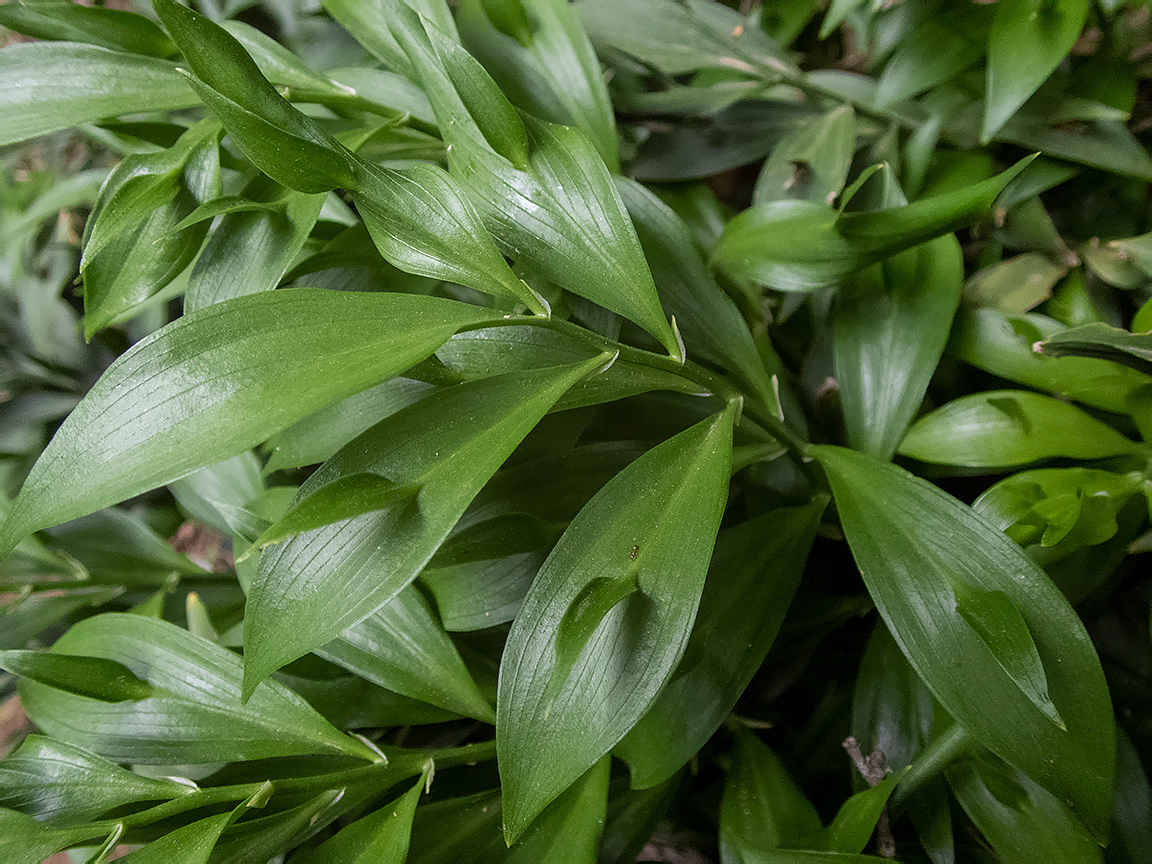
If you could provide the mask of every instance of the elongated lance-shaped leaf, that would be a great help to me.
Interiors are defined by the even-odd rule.
[[[483,322],[492,313],[453,301],[414,295],[349,293],[312,289],[292,289],[245,296],[188,314],[136,344],[113,363],[68,418],[36,462],[0,532],[0,557],[33,531],[90,513],[241,453],[318,408],[386,379],[428,356],[461,326]]]
[[[346,30],[370,52],[385,63],[387,67],[418,81],[418,75],[411,69],[407,55],[394,38],[390,29],[401,6],[408,6],[415,9],[453,39],[457,38],[455,22],[447,4],[433,0],[376,0],[370,3],[359,0],[322,0],[322,5]]]
[[[575,364],[504,375],[441,390],[389,417],[348,444],[316,471],[299,491],[299,502],[336,478],[363,473],[379,474],[400,486],[419,485],[419,496],[403,504],[306,532],[265,552],[248,597],[245,622],[245,696],[275,669],[328,642],[381,607],[416,577],[483,485],[566,390],[605,361],[600,356]]]
[[[775,638],[800,581],[820,517],[827,504],[826,495],[809,506],[775,510],[720,533],[691,636],[679,665],[650,709],[612,752],[630,766],[632,788],[651,788],[669,779],[692,758],[723,723],[763,662]]]
[[[197,764],[303,754],[349,755],[373,761],[379,756],[363,744],[337,731],[302,699],[279,683],[269,682],[261,686],[245,705],[240,704],[241,660],[234,653],[164,621],[140,615],[106,614],[80,621],[55,643],[51,653],[55,658],[76,654],[103,658],[128,667],[155,689],[150,698],[112,703],[91,699],[29,680],[21,681],[20,692],[25,711],[44,732],[115,761],[145,764]]]
[[[1058,357],[1074,356],[1109,360],[1152,376],[1152,332],[1133,333],[1102,323],[1093,323],[1060,332],[1036,344],[1033,350],[1044,355]]]
[[[1099,660],[1079,618],[1046,574],[1007,536],[945,492],[895,466],[846,449],[820,445],[812,450],[828,475],[844,530],[871,596],[903,653],[942,705],[971,736],[1042,785],[1072,809],[1098,840],[1106,838],[1111,807],[1114,742],[1111,704]],[[952,585],[957,581],[979,591],[1004,593],[1023,618],[1046,674],[1049,699],[1067,728],[1062,730],[1037,707],[968,622],[956,611]]]
[[[13,807],[47,821],[62,819],[77,821],[99,817],[106,812],[128,804],[179,798],[195,791],[194,786],[168,779],[143,776],[72,744],[39,735],[29,735],[15,753],[0,761],[0,804]]]
[[[989,36],[986,89],[981,142],[987,143],[1060,64],[1074,45],[1086,20],[1089,7],[1089,0],[1011,0],[997,4]]]
[[[516,262],[527,264],[556,284],[628,318],[647,330],[677,359],[683,359],[683,349],[664,313],[635,231],[605,165],[588,138],[576,128],[555,125],[515,111],[475,59],[425,19],[405,7],[393,22],[394,33],[418,72],[448,146],[448,166],[472,200],[502,251]]]
[[[700,599],[712,547],[726,501],[735,405],[655,447],[612,479],[577,515],[539,572],[514,622],[500,665],[497,734],[506,839],[512,843],[550,802],[613,747],[647,711],[684,651]]]
[[[114,115],[185,108],[199,103],[196,94],[177,72],[175,64],[159,59],[115,51],[100,47],[63,42],[35,42],[9,46],[0,52],[0,145],[6,145]]]
[[[794,131],[777,144],[757,177],[753,200],[757,203],[779,200],[804,200],[830,206],[845,184],[855,150],[855,116],[850,105],[844,104],[821,117],[797,124]]]
[[[807,201],[774,201],[755,205],[729,221],[713,253],[713,264],[734,277],[749,278],[783,290],[806,291],[834,283],[850,273],[939,236],[960,229],[988,215],[998,195],[1035,158],[1029,156],[994,177],[966,187],[919,200],[899,207],[846,213]]]
[[[121,663],[99,657],[63,655],[27,650],[0,650],[0,667],[24,679],[34,681],[73,694],[106,702],[138,701],[153,695],[153,688]]]
[[[169,58],[175,51],[175,46],[152,20],[135,12],[103,7],[90,7],[72,3],[22,3],[6,4],[0,8],[0,25],[17,32],[40,39],[97,45],[105,48],[160,58]]]
[[[299,864],[379,864],[383,862],[402,862],[407,860],[412,823],[421,794],[425,792],[427,776],[421,778],[408,791],[371,813],[358,819],[318,846],[296,858]]]
[[[77,845],[84,841],[99,842],[107,832],[107,828],[82,825],[66,828],[52,828],[25,814],[5,808],[0,808],[0,852],[10,864],[40,864],[55,853]]]

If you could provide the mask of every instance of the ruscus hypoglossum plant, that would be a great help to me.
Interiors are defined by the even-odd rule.
[[[101,5],[22,0],[0,8],[0,699],[0,855],[6,864],[54,861],[525,864],[870,862],[1152,862],[1152,648],[1149,637],[1152,451],[1152,12],[1118,0],[763,0],[459,0],[119,0]]]

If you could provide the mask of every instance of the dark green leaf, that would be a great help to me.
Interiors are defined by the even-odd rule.
[[[891,458],[921,402],[931,376],[941,356],[960,297],[963,274],[963,262],[959,242],[952,236],[941,237],[857,273],[839,294],[833,319],[835,371],[849,442],[858,449],[884,459]]]
[[[1086,325],[1057,333],[1033,346],[1038,353],[1054,357],[1075,356],[1108,360],[1130,367],[1148,375],[1152,375],[1152,333],[1133,333],[1102,323]]]
[[[470,860],[499,862],[508,852],[500,832],[501,805],[499,791],[486,791],[477,794],[427,803],[417,810],[413,825],[408,864],[453,864]]]
[[[171,831],[121,859],[126,864],[208,864],[211,853],[223,832],[234,818],[233,813],[224,813],[184,825]]]
[[[549,802],[613,747],[644,714],[683,653],[700,598],[710,552],[726,501],[733,406],[649,451],[608,483],[575,518],[541,569],[515,621],[501,661],[497,733],[505,817],[505,837],[514,841]]]
[[[633,788],[648,788],[668,780],[695,754],[721,725],[766,657],[798,585],[825,501],[818,501],[808,507],[773,510],[740,526],[720,532],[693,629],[681,662],[648,712],[616,747],[614,753],[630,765]]]
[[[18,751],[0,762],[0,803],[50,822],[73,822],[96,818],[109,811],[127,804],[168,800],[193,793],[195,786],[167,779],[141,776],[71,744],[32,734],[24,742]]]
[[[412,823],[420,796],[425,786],[425,778],[421,778],[411,789],[371,814],[360,818],[323,843],[301,856],[293,858],[301,864],[377,864],[381,862],[402,862],[407,860]]]
[[[144,700],[154,695],[154,688],[122,664],[112,660],[96,657],[64,655],[22,650],[0,651],[0,667],[19,676],[22,680],[31,681],[78,696],[110,703]]]
[[[757,178],[752,199],[757,203],[784,200],[804,200],[819,204],[831,205],[844,185],[854,155],[856,142],[855,117],[850,105],[842,105],[825,115],[797,124],[791,133],[776,145]]]
[[[82,587],[59,593],[52,591],[33,594],[27,597],[18,597],[0,608],[0,649],[23,648],[45,628],[88,606],[98,606],[118,596],[122,589],[118,587]]]
[[[327,403],[359,391],[399,372],[433,351],[459,327],[485,320],[486,311],[451,301],[399,294],[355,294],[309,289],[294,289],[243,296],[187,315],[140,342],[116,360],[70,416],[32,470],[0,534],[0,555],[6,554],[27,533],[98,510],[239,453]]]
[[[453,17],[447,5],[430,0],[387,0],[379,3],[367,4],[353,0],[323,0],[324,8],[354,37],[389,68],[414,79],[407,56],[390,31],[400,5],[406,5],[415,9],[445,33],[456,39],[457,33]]]
[[[49,828],[31,817],[12,810],[0,808],[0,852],[10,864],[40,864],[55,853],[86,841],[97,840],[103,837],[107,830],[82,826],[60,829]]]
[[[1102,731],[1111,728],[1109,699],[1099,663],[1081,622],[1050,580],[1006,535],[942,491],[896,467],[847,450],[822,446],[813,449],[828,475],[846,535],[874,602],[907,658],[943,706],[976,739],[1023,770],[1071,807],[1097,837],[1106,836],[1114,758],[1114,737]],[[1049,697],[1066,724],[1066,732],[1050,722],[1003,669],[974,630],[956,612],[953,585],[958,582],[978,591],[1002,591],[1023,617],[1046,673]]]
[[[420,485],[420,494],[413,503],[357,517],[304,533],[264,553],[249,595],[244,636],[247,691],[278,667],[327,642],[383,605],[411,582],[449,532],[473,497],[523,438],[569,387],[603,362],[596,358],[577,364],[494,377],[439,391],[385,420],[355,439],[313,474],[300,493],[300,501],[338,477],[367,472],[378,474],[401,486]]]
[[[174,64],[153,58],[114,51],[94,46],[60,42],[33,42],[9,46],[0,52],[0,146],[115,115],[182,108],[197,104],[197,96],[177,72]]]
[[[987,83],[981,140],[986,144],[1043,82],[1069,52],[1078,37],[1086,19],[1089,5],[1088,0],[1013,0],[998,4],[992,23],[989,37]]]
[[[175,51],[175,46],[155,23],[142,15],[126,10],[69,3],[41,2],[13,2],[0,7],[0,25],[20,33],[42,39],[83,43],[159,58],[169,58]]]
[[[51,656],[60,658],[78,652],[118,663],[143,676],[155,694],[139,701],[112,703],[89,699],[25,679],[19,688],[26,713],[48,734],[116,761],[164,765],[252,759],[308,753],[346,754],[373,760],[377,758],[366,746],[339,733],[303,701],[282,685],[271,681],[260,686],[244,706],[240,704],[241,660],[233,653],[161,620],[134,615],[106,614],[80,621],[56,642]]]
[[[445,709],[451,712],[492,723],[496,719],[492,707],[479,691],[456,649],[427,601],[415,587],[408,586],[368,617],[343,632],[339,638],[317,649],[316,653],[361,677],[389,690]]]
[[[948,465],[991,468],[1029,464],[1051,458],[1097,459],[1143,452],[1143,448],[1077,407],[1045,395],[1025,391],[1001,390],[974,394],[955,400],[923,417],[912,426],[900,445],[899,453],[925,462]]]
[[[541,862],[562,860],[571,864],[595,864],[598,859],[598,842],[604,825],[609,783],[611,757],[605,756],[551,803],[508,851],[507,864],[537,864]]]
[[[855,794],[842,805],[833,821],[824,831],[820,838],[820,844],[837,853],[856,854],[862,852],[875,831],[877,823],[899,779],[899,775],[890,775],[875,786]]]
[[[957,7],[944,7],[925,15],[919,26],[907,34],[887,62],[877,83],[876,107],[885,108],[949,81],[979,60],[983,54],[989,21],[984,7],[977,4],[965,4]]]

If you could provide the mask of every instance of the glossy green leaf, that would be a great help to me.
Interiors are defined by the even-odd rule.
[[[391,31],[396,12],[401,5],[406,5],[418,11],[420,15],[434,23],[441,30],[455,39],[457,35],[454,19],[447,6],[434,0],[383,0],[377,3],[364,3],[357,0],[323,0],[324,8],[358,41],[391,69],[406,75],[411,71],[407,55],[397,42]]]
[[[1107,733],[1111,708],[1099,661],[1080,620],[1045,574],[1005,535],[946,493],[896,467],[844,449],[822,446],[813,449],[828,476],[847,538],[873,600],[906,657],[947,711],[977,740],[1024,771],[1068,805],[1098,838],[1106,835],[1114,757],[1114,738]],[[1046,672],[1049,697],[1067,727],[1064,731],[1049,721],[1005,671],[974,630],[955,611],[954,583],[979,591],[1004,593],[1023,618]]]
[[[213,851],[212,860],[221,864],[245,864],[252,861],[266,861],[285,856],[285,852],[315,830],[319,830],[339,815],[353,799],[347,788],[324,791],[311,797],[302,804],[283,811],[248,819],[226,831],[221,837]]]
[[[989,38],[987,81],[981,138],[984,143],[990,140],[1051,73],[1070,51],[1085,23],[1089,5],[1088,0],[1012,0],[998,4],[992,23]]]
[[[477,62],[434,26],[402,11],[395,25],[398,37],[419,73],[449,147],[449,168],[469,195],[502,251],[516,262],[528,264],[557,285],[633,320],[654,336],[676,359],[682,359],[682,347],[665,317],[635,231],[609,173],[590,141],[578,130],[515,114],[494,128],[495,116],[478,117],[477,111],[493,112],[493,105],[510,106]],[[526,153],[519,155],[519,135],[526,135]]]
[[[105,48],[160,58],[169,58],[175,51],[175,46],[154,22],[140,14],[122,9],[85,6],[77,3],[17,2],[0,7],[0,25],[14,31],[40,39],[92,44]]]
[[[964,810],[988,840],[1002,860],[1039,860],[1085,864],[1102,861],[1102,850],[1093,837],[1057,798],[1023,774],[987,753],[966,759],[947,770],[949,784]]]
[[[890,775],[875,786],[855,794],[842,805],[833,821],[824,831],[819,842],[834,853],[855,854],[862,852],[875,831],[877,823],[899,779],[899,775]]]
[[[380,862],[401,862],[407,859],[412,822],[422,792],[425,786],[425,779],[421,778],[411,789],[374,812],[357,820],[320,845],[296,859],[302,864],[376,864]]]
[[[955,7],[944,7],[927,14],[918,26],[906,35],[886,63],[877,83],[876,106],[883,109],[951,80],[978,61],[984,54],[988,23],[983,7],[976,3]]]
[[[0,649],[14,649],[27,647],[27,643],[45,628],[89,606],[99,606],[117,597],[123,591],[119,586],[76,588],[60,593],[51,590],[13,599],[0,607]]]
[[[850,105],[842,105],[825,115],[797,124],[793,131],[777,144],[758,175],[753,193],[753,202],[760,203],[781,200],[804,200],[819,204],[831,205],[845,183],[855,150],[856,138],[855,116]]]
[[[246,194],[263,200],[240,199],[255,207],[232,207],[219,213],[222,217],[193,266],[185,293],[184,311],[196,310],[231,298],[275,289],[302,248],[320,213],[324,195],[293,192],[260,179],[254,180],[245,190]],[[266,203],[268,199],[275,200],[274,206]]]
[[[414,820],[408,861],[412,864],[450,864],[471,858],[486,861],[500,861],[507,854],[507,848],[500,834],[499,822],[501,814],[499,791],[485,791],[476,794],[427,803],[418,809]]]
[[[464,716],[471,716],[489,723],[495,720],[494,710],[480,692],[432,608],[417,588],[409,585],[382,607],[316,651],[318,655],[384,688]]]
[[[1029,464],[1051,458],[1098,459],[1142,452],[1142,447],[1075,406],[1044,395],[1026,391],[1003,390],[972,394],[953,401],[921,418],[910,428],[898,450],[901,455],[937,464],[990,468]]]
[[[611,171],[619,170],[615,120],[607,89],[597,60],[574,5],[554,0],[470,0],[461,4],[459,18],[464,46],[475,55],[514,105],[542,119],[579,128],[587,134]]]
[[[312,69],[302,60],[270,36],[252,26],[236,20],[220,21],[222,27],[239,42],[256,63],[261,72],[269,81],[304,94],[319,94],[323,96],[348,97],[356,95],[354,90]]]
[[[690,357],[697,354],[711,362],[732,368],[774,412],[778,409],[769,374],[760,358],[747,326],[734,303],[717,285],[694,248],[687,227],[671,208],[640,184],[623,178],[615,178],[616,186],[631,217],[655,280],[662,304],[676,320]]]
[[[783,290],[808,290],[834,283],[852,272],[889,256],[965,226],[987,214],[1003,188],[1023,170],[1031,159],[1025,159],[993,178],[959,189],[888,209],[844,213],[810,201],[788,200],[762,203],[745,210],[729,222],[713,253],[713,264],[735,278],[749,278]]]
[[[833,345],[835,369],[849,442],[855,448],[883,459],[890,459],[919,407],[948,338],[951,322],[959,302],[963,275],[963,263],[959,242],[952,236],[943,236],[857,273],[840,292],[833,318]]]
[[[236,509],[249,507],[265,490],[259,463],[252,452],[246,451],[236,456],[192,473],[167,485],[178,504],[191,517],[226,533],[231,533]]]
[[[609,482],[575,518],[538,574],[515,621],[501,661],[497,732],[506,837],[514,841],[549,802],[613,747],[643,715],[683,654],[702,591],[707,562],[726,500],[733,411],[732,407],[650,450]]]
[[[61,655],[27,650],[7,650],[0,652],[0,667],[18,676],[23,680],[33,681],[75,695],[110,703],[142,700],[154,695],[154,688],[134,674],[121,663],[97,657]]]
[[[224,813],[193,822],[175,829],[121,859],[127,864],[207,864],[212,851],[222,834],[234,817],[232,813]]]
[[[964,309],[957,316],[947,349],[949,354],[990,373],[1026,386],[1072,399],[1087,405],[1118,413],[1126,413],[1128,394],[1146,380],[1134,371],[1108,361],[1075,357],[1053,357],[1033,351],[1033,345],[1052,337],[1065,329],[1058,321],[1033,313],[1014,317],[993,309]]]
[[[122,664],[140,675],[154,690],[153,696],[136,701],[112,703],[89,699],[25,679],[19,688],[26,713],[48,734],[111,759],[146,764],[205,763],[307,753],[346,754],[368,759],[377,758],[364,745],[340,734],[296,695],[274,681],[260,687],[243,706],[240,701],[241,660],[235,654],[163,621],[136,615],[106,614],[79,622],[54,644],[53,656],[78,652]]]
[[[752,864],[756,862],[773,860],[769,851],[782,846],[798,847],[821,832],[823,827],[815,809],[797,788],[779,759],[749,731],[738,729],[736,733],[736,756],[726,782],[720,807],[720,857],[722,864]]]
[[[726,68],[752,74],[792,69],[791,65],[759,28],[752,25],[735,10],[707,0],[692,0],[682,3],[671,0],[585,0],[576,8],[593,43],[599,48],[611,48],[651,65],[669,75],[678,75],[704,68]]]
[[[110,367],[64,424],[28,477],[0,535],[0,554],[6,553],[26,534],[123,500],[239,453],[331,401],[350,395],[397,373],[432,352],[459,327],[486,319],[484,310],[451,301],[399,294],[357,294],[307,289],[293,289],[246,296],[191,313],[136,344]]]
[[[406,378],[394,378],[337,402],[333,402],[271,437],[266,445],[270,455],[264,469],[266,473],[323,462],[351,440],[384,418],[428,395],[434,389],[432,385]]]
[[[4,808],[0,808],[0,852],[10,864],[43,864],[44,860],[62,850],[78,845],[82,842],[101,839],[107,832],[83,826],[58,829],[48,827],[29,816]]]
[[[777,634],[801,576],[825,500],[805,507],[774,510],[746,523],[720,532],[693,630],[680,663],[650,709],[613,751],[616,755],[630,765],[633,788],[649,788],[668,780],[702,747],[723,722],[760,667]]]
[[[411,582],[449,532],[475,494],[566,389],[604,362],[598,357],[576,364],[496,377],[441,390],[381,422],[351,442],[313,474],[301,490],[299,501],[338,477],[368,472],[380,475],[401,486],[420,485],[421,491],[415,502],[358,517],[304,533],[264,553],[248,598],[245,633],[245,678],[247,691],[278,667],[327,642],[378,609]]]
[[[1034,345],[1036,352],[1046,355],[1058,357],[1073,356],[1108,360],[1134,369],[1147,375],[1152,375],[1152,333],[1133,333],[1102,323],[1094,323],[1057,333]]]
[[[0,117],[3,121],[0,133],[0,146],[115,115],[182,108],[197,104],[197,96],[177,72],[174,64],[158,59],[115,51],[95,46],[60,42],[34,42],[9,46],[0,52]]]
[[[598,842],[604,825],[608,793],[611,757],[605,756],[551,803],[509,850],[506,860],[509,864],[535,864],[546,861],[561,860],[575,864],[593,864],[598,861]]]
[[[106,812],[128,804],[169,800],[194,792],[194,786],[172,780],[142,776],[71,744],[38,735],[30,735],[18,750],[0,763],[0,803],[50,822],[74,822],[97,818]]]

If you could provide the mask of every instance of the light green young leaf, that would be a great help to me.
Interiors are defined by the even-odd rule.
[[[402,862],[407,860],[412,823],[426,781],[423,776],[414,786],[397,798],[372,813],[357,820],[312,850],[294,858],[299,864],[380,864],[384,862]]]
[[[1047,256],[1036,253],[1025,253],[998,262],[977,272],[964,285],[964,295],[967,302],[976,307],[992,308],[1008,314],[1022,314],[1030,311],[1050,297],[1054,286],[1068,271],[1067,265],[1053,263]]]
[[[490,312],[453,301],[412,295],[347,293],[312,289],[292,289],[245,296],[190,313],[141,341],[115,361],[68,418],[34,466],[0,533],[0,558],[32,531],[81,516],[174,480],[242,452],[327,403],[359,391],[397,373],[431,353],[459,327],[484,321]]]
[[[857,273],[840,292],[833,316],[835,378],[838,382],[848,439],[853,447],[883,459],[890,459],[918,408],[945,346],[962,289],[963,263],[959,241],[947,234]]]
[[[269,81],[301,93],[342,97],[355,96],[354,90],[310,68],[298,57],[274,39],[254,27],[236,20],[221,21],[221,26],[241,44],[257,65],[261,72]]]
[[[1052,458],[1097,459],[1143,452],[1143,447],[1076,407],[1045,395],[1026,391],[1000,390],[973,394],[959,398],[924,416],[911,427],[897,451],[902,455],[934,464],[992,468],[1025,465]]]
[[[490,704],[482,695],[429,603],[415,586],[408,586],[375,612],[344,632],[335,640],[317,649],[315,653],[369,681],[394,692],[440,707],[457,714],[474,717],[488,723],[495,722],[495,714]]]
[[[506,839],[515,841],[544,807],[620,741],[649,708],[682,655],[700,599],[708,560],[726,501],[734,405],[652,449],[610,481],[576,516],[537,576],[514,623],[501,661],[497,731]]]
[[[1044,81],[1071,50],[1086,20],[1089,4],[1088,0],[1006,0],[997,5],[989,36],[987,80],[981,141],[986,144]]]
[[[604,77],[574,5],[558,0],[468,0],[460,5],[459,15],[464,46],[477,57],[514,105],[546,121],[577,127],[586,133],[611,171],[620,170],[615,120]]]
[[[1034,350],[1043,355],[1058,357],[1074,356],[1108,360],[1134,369],[1147,375],[1152,375],[1152,332],[1134,333],[1102,323],[1093,323],[1057,333],[1034,345]]]
[[[301,489],[298,502],[338,477],[369,472],[383,476],[399,486],[418,485],[421,491],[415,501],[306,532],[265,552],[248,597],[245,632],[246,692],[278,667],[329,641],[382,606],[415,578],[484,483],[567,389],[603,362],[601,357],[575,364],[500,376],[441,390],[376,425],[346,446],[311,476]]]
[[[174,799],[193,792],[195,787],[172,780],[142,776],[72,744],[38,735],[29,735],[17,751],[0,762],[0,803],[49,822],[74,822],[97,818],[108,811],[133,803]]]
[[[700,750],[727,717],[761,665],[774,640],[800,580],[820,516],[827,503],[825,498],[806,507],[775,510],[719,534],[699,609],[683,658],[651,708],[612,752],[630,766],[632,788],[651,788],[669,779]]]
[[[848,542],[874,602],[906,657],[942,705],[975,739],[1022,770],[1072,808],[1098,839],[1107,835],[1114,758],[1110,700],[1097,656],[1080,620],[1051,581],[1011,539],[943,491],[897,467],[845,449],[821,445],[812,449],[828,476]],[[984,592],[1002,591],[1024,618],[1046,674],[1050,699],[1067,727],[1065,732],[1049,721],[1005,671],[974,630],[956,611],[952,585],[957,581]]]
[[[282,685],[271,681],[259,687],[244,706],[240,702],[241,660],[231,651],[196,637],[168,622],[137,615],[105,614],[80,621],[55,643],[51,656],[63,659],[75,652],[121,664],[142,675],[154,693],[149,698],[113,703],[90,699],[29,680],[22,681],[19,692],[26,712],[45,733],[113,760],[143,764],[196,764],[314,753],[350,755],[371,760],[378,758],[364,745],[339,733],[302,700]]]
[[[834,283],[848,274],[904,250],[963,227],[987,214],[1003,188],[1023,170],[1031,159],[1027,158],[993,178],[959,189],[888,209],[844,213],[809,201],[772,201],[750,207],[729,222],[713,253],[713,264],[735,278],[750,278],[779,289],[805,291]]]
[[[1003,860],[1042,860],[1058,864],[1089,864],[1103,860],[1100,845],[1057,798],[1023,774],[986,752],[957,763],[946,771],[949,785],[965,811]]]
[[[805,200],[830,206],[843,187],[854,155],[856,139],[855,117],[851,105],[845,104],[822,116],[797,124],[793,131],[775,146],[758,175],[753,194],[754,203],[762,203],[779,200]]]
[[[98,657],[62,655],[28,650],[0,650],[0,667],[26,681],[32,681],[72,694],[90,699],[113,703],[146,699],[154,694],[154,688],[139,678],[121,663]]]
[[[0,54],[0,146],[115,115],[185,108],[198,103],[198,97],[176,71],[175,64],[148,57],[66,42],[32,42],[6,47]]]

